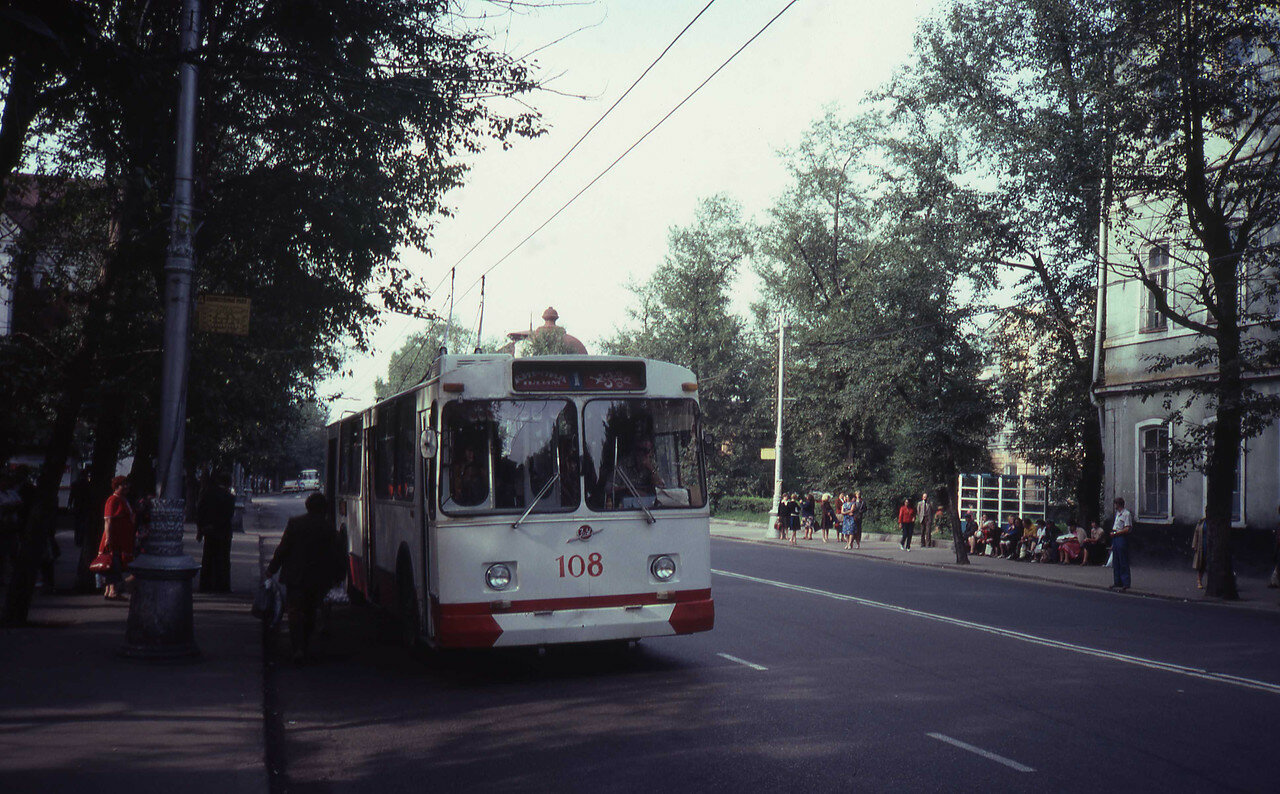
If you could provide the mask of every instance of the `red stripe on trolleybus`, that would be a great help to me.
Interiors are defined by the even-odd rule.
[[[367,584],[365,580],[363,559],[359,556],[354,554],[348,554],[349,558],[348,563],[350,580],[354,588],[365,596],[369,596]]]
[[[456,609],[457,605],[440,604],[436,596],[431,596],[430,601],[437,643],[443,648],[491,648],[502,633],[501,628],[491,614],[461,611]]]
[[[712,630],[714,623],[714,602],[709,598],[702,600],[677,603],[668,621],[673,628],[676,634],[686,634]]]

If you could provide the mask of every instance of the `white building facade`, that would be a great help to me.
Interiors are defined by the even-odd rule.
[[[1206,499],[1206,479],[1199,471],[1171,472],[1167,455],[1171,442],[1192,428],[1212,425],[1214,410],[1205,398],[1170,389],[1171,381],[1214,376],[1212,368],[1190,364],[1157,370],[1153,356],[1177,356],[1214,343],[1212,339],[1177,324],[1157,310],[1150,291],[1133,273],[1138,266],[1169,292],[1172,307],[1196,321],[1213,325],[1195,299],[1204,282],[1203,256],[1185,241],[1171,240],[1140,228],[1117,234],[1101,279],[1099,298],[1104,302],[1099,318],[1102,357],[1095,393],[1102,409],[1105,454],[1104,505],[1121,496],[1133,513],[1138,537],[1178,544],[1188,543],[1193,526],[1203,516]],[[1236,482],[1233,518],[1243,550],[1261,547],[1277,524],[1277,507],[1280,503],[1280,426],[1272,424],[1242,444]],[[1240,297],[1245,338],[1274,338],[1269,321],[1277,318],[1276,276],[1274,272],[1241,272]],[[1265,395],[1280,393],[1280,370],[1246,372],[1246,382]],[[1274,231],[1262,241],[1263,246],[1280,242]]]

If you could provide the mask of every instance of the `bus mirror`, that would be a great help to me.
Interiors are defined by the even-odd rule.
[[[423,430],[420,436],[420,451],[423,458],[434,458],[437,452],[438,440],[436,431],[432,428],[428,428]]]

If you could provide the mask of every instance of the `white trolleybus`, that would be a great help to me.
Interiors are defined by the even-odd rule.
[[[329,426],[325,487],[335,506],[335,521],[348,540],[351,589],[399,614],[406,639],[448,649],[623,640],[710,630],[714,619],[709,562],[709,519],[695,375],[681,366],[638,358],[583,356],[513,358],[507,355],[444,355],[437,359],[423,384]]]

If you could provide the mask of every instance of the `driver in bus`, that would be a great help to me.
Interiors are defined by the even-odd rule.
[[[458,453],[451,467],[451,481],[450,488],[453,501],[462,506],[474,506],[483,502],[487,496],[487,485],[480,466],[476,459],[476,451],[473,445],[466,444],[459,447]]]
[[[637,506],[637,495],[651,507],[658,490],[665,487],[665,482],[659,471],[652,438],[646,435],[640,435],[634,440],[625,458],[618,462],[619,474],[614,474],[613,483],[614,503],[624,508]]]

